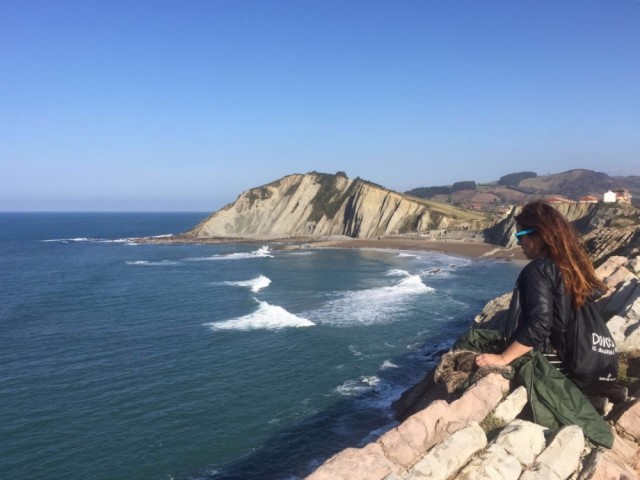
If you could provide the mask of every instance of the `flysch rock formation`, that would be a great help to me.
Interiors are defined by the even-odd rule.
[[[511,392],[509,381],[496,372],[482,378],[468,389],[459,398],[453,399],[441,395],[439,400],[429,401],[429,389],[438,388],[426,375],[423,385],[418,384],[403,395],[404,405],[393,405],[397,409],[404,409],[404,420],[397,426],[362,448],[347,448],[329,459],[308,476],[306,480],[453,480],[516,480],[560,480],[568,478],[582,480],[640,480],[640,397],[640,391],[632,393],[627,401],[617,405],[606,418],[614,432],[614,443],[611,449],[594,446],[585,440],[582,430],[576,426],[567,426],[552,435],[542,426],[517,418],[528,400],[523,386]],[[609,292],[598,300],[598,307],[603,313],[621,352],[640,351],[640,258],[610,257],[596,271],[610,288]],[[506,294],[488,303],[474,321],[498,327],[508,307],[510,294]]]
[[[594,264],[598,265],[611,255],[637,256],[640,252],[640,220],[638,209],[629,205],[594,203],[573,203],[556,203],[552,205],[571,222],[579,233],[583,235],[583,240]],[[516,230],[515,216],[520,212],[522,206],[515,206],[507,217],[485,230],[484,235],[484,241],[509,248],[516,246],[516,240],[513,235]]]
[[[224,207],[202,222],[185,235],[197,238],[216,238],[269,239],[282,238],[344,236],[356,238],[368,238],[412,232],[417,233],[452,227],[458,229],[475,229],[487,227],[486,217],[479,213],[455,208],[450,206],[397,193],[358,178],[350,179],[340,173],[332,175],[313,172],[306,174],[293,174],[266,185],[243,192],[235,202]]]

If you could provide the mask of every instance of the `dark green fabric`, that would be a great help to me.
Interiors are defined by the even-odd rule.
[[[611,448],[613,444],[613,436],[609,426],[582,393],[575,384],[549,363],[547,359],[539,351],[533,350],[531,352],[513,361],[510,365],[515,369],[515,384],[525,386],[535,422],[554,431],[566,425],[577,425],[581,427],[586,438],[599,445]],[[468,350],[493,353],[504,351],[505,341],[500,331],[485,329],[470,329],[454,343],[453,350]]]

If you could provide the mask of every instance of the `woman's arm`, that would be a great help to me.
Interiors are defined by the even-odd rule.
[[[475,357],[475,363],[480,367],[492,365],[504,366],[508,364],[532,350],[532,347],[524,345],[516,340],[517,341],[512,342],[502,354],[481,354]]]

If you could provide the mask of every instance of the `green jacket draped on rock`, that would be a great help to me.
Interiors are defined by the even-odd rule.
[[[574,383],[549,363],[542,353],[534,350],[515,360],[510,364],[514,369],[513,379],[518,386],[522,385],[526,388],[529,402],[533,413],[534,422],[555,431],[566,425],[576,425],[582,428],[585,436],[594,443],[609,448],[613,446],[613,435],[610,427]],[[483,353],[500,353],[506,348],[505,340],[501,332],[493,329],[471,329],[456,341],[451,350],[470,350]]]

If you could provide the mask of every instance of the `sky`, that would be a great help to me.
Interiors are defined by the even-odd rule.
[[[241,192],[295,173],[344,171],[351,178],[360,177],[397,191],[467,180],[490,183],[511,172],[530,171],[543,175],[582,167],[615,175],[640,175],[640,0],[78,0],[3,0],[0,9],[0,211],[213,211],[235,200]]]

